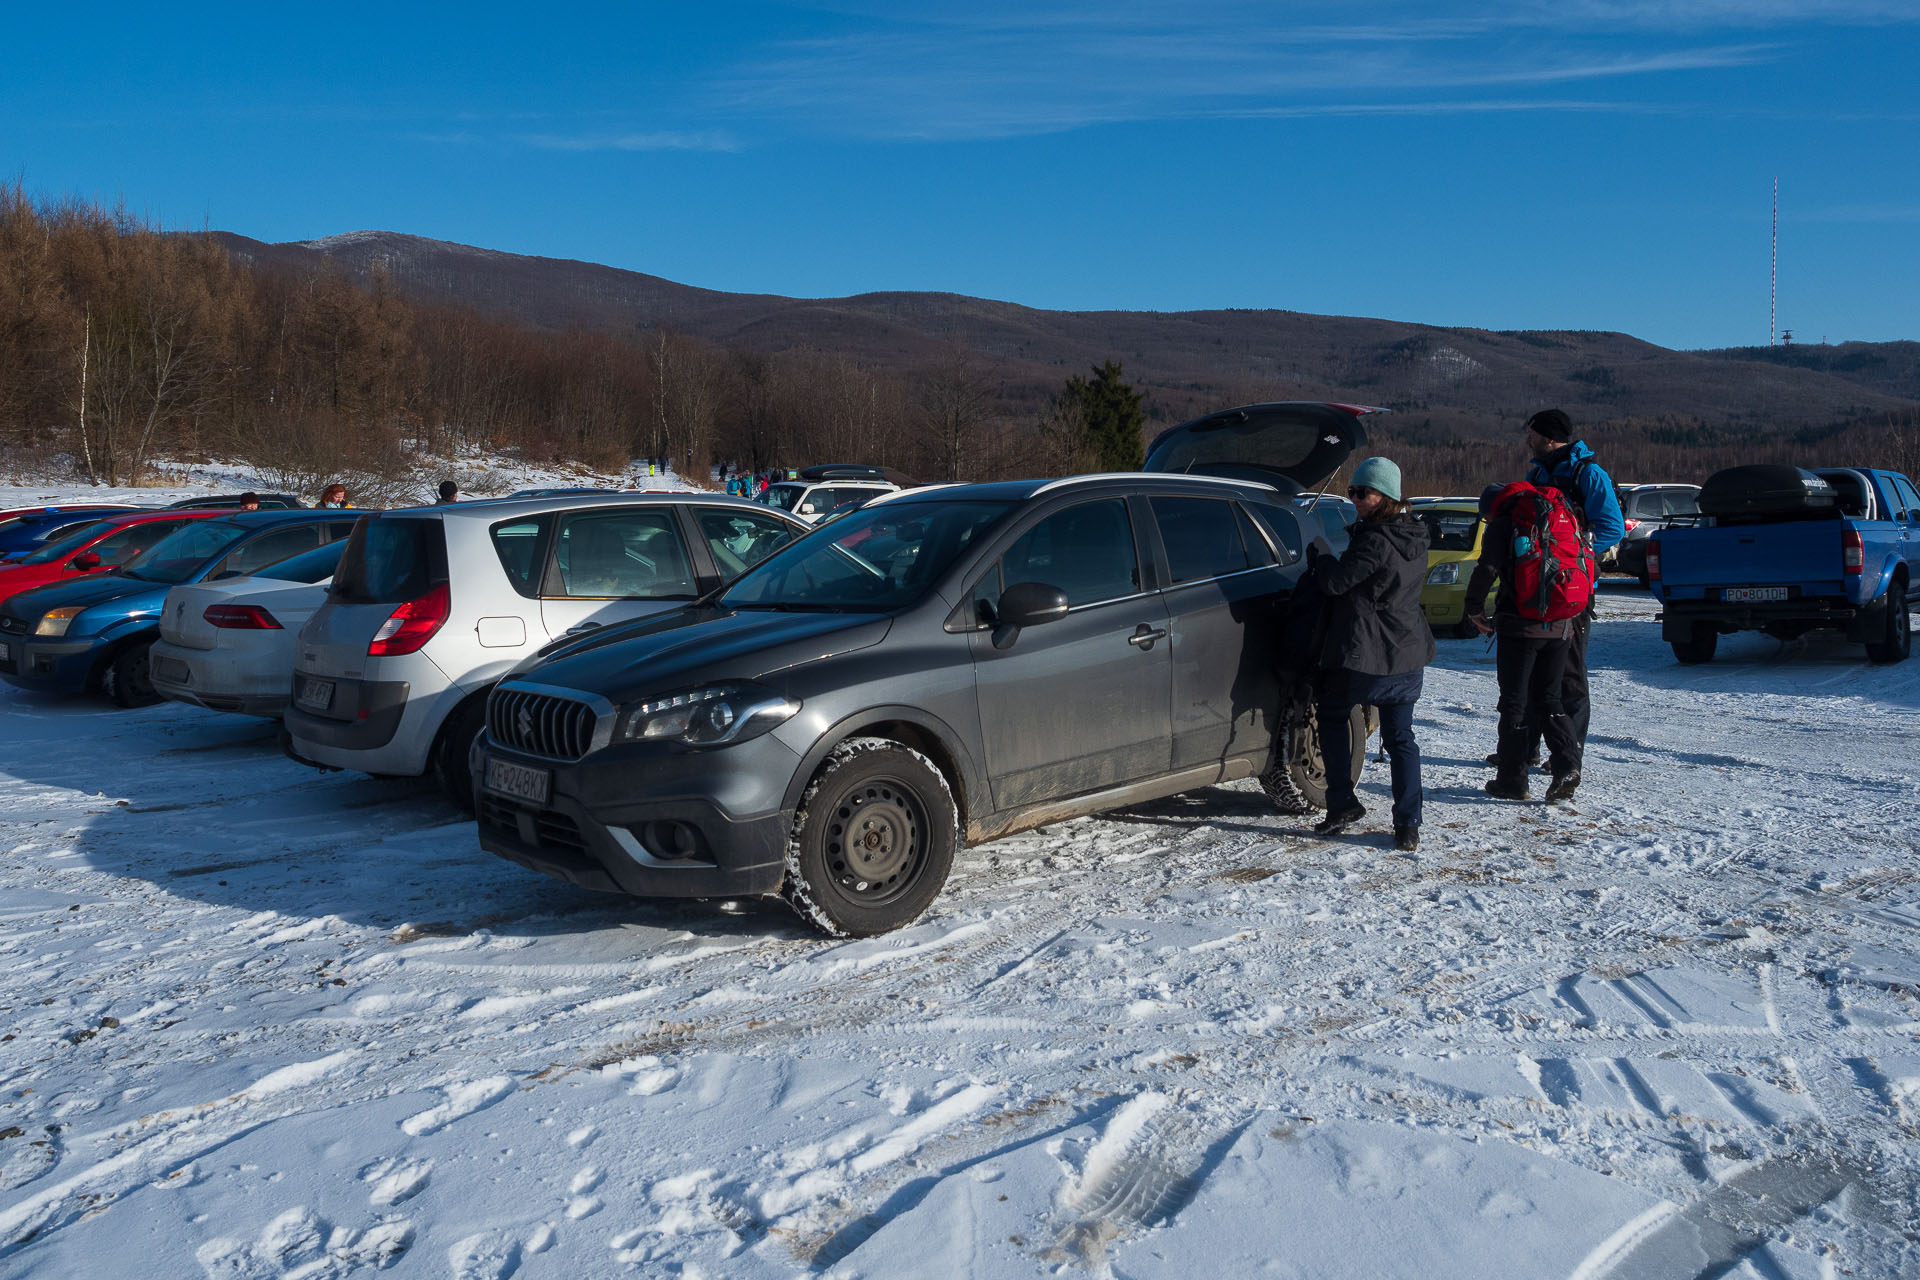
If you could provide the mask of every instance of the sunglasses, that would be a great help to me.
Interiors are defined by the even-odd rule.
[[[1375,491],[1363,486],[1351,486],[1346,491],[1348,499],[1357,500],[1367,494]]]

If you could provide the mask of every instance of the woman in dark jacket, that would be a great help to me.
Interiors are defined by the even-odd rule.
[[[1419,752],[1412,726],[1414,706],[1422,691],[1424,667],[1434,659],[1436,649],[1419,600],[1427,570],[1428,532],[1424,523],[1410,516],[1402,498],[1400,468],[1384,457],[1372,457],[1357,467],[1348,493],[1362,518],[1351,528],[1348,548],[1337,558],[1321,555],[1312,566],[1312,584],[1332,598],[1317,701],[1319,744],[1327,775],[1327,814],[1314,833],[1327,836],[1343,831],[1365,815],[1344,762],[1350,758],[1349,721],[1354,706],[1371,705],[1380,710],[1382,738],[1391,762],[1395,848],[1410,852],[1418,848],[1423,802]]]

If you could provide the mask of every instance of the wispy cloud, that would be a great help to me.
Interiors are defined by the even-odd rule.
[[[511,141],[537,149],[572,152],[594,152],[613,151],[636,152],[672,151],[731,152],[741,150],[741,143],[733,134],[719,130],[693,131],[601,132],[581,134],[546,133],[516,135]]]

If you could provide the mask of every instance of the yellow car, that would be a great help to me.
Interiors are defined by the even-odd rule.
[[[1411,513],[1428,525],[1430,543],[1427,576],[1420,597],[1430,627],[1436,634],[1466,636],[1478,634],[1466,617],[1466,590],[1479,557],[1483,525],[1475,499],[1415,500]]]

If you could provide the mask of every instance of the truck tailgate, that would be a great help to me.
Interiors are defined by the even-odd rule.
[[[1700,598],[1703,588],[1800,584],[1808,593],[1830,589],[1835,595],[1843,592],[1842,534],[1847,525],[1839,519],[1714,527],[1672,528],[1659,533],[1662,585],[1670,595]]]

